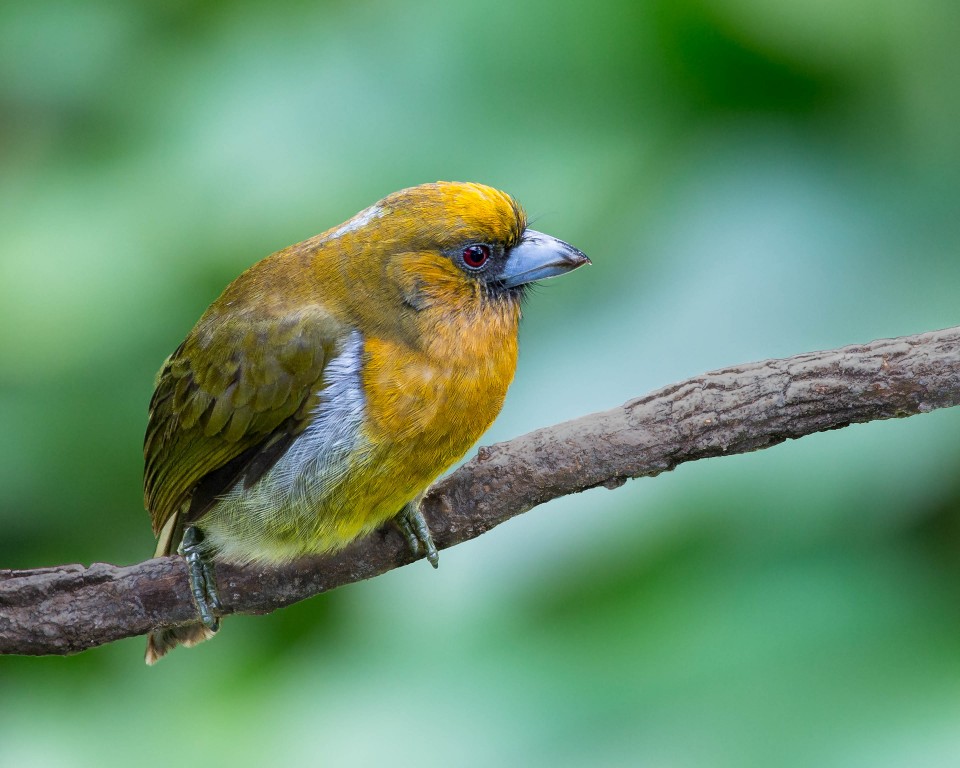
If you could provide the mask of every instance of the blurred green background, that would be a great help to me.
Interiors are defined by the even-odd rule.
[[[677,1],[568,3],[383,2],[43,2],[0,5],[0,568],[145,559],[154,547],[141,499],[141,442],[154,372],[226,283],[257,258],[332,226],[395,189],[435,179],[477,180],[506,189],[523,201],[537,227],[582,247],[596,265],[539,289],[527,306],[518,378],[485,444],[595,410],[714,367],[950,326],[960,322],[960,46],[960,7],[952,0]],[[865,766],[957,765],[960,747],[960,414],[957,409],[818,435],[755,454],[695,463],[668,475],[558,500],[442,556],[439,573],[421,563],[266,616],[232,618],[217,639],[146,669],[141,637],[69,658],[0,658],[0,766],[231,765]]]

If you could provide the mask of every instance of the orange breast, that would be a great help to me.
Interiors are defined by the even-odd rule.
[[[423,336],[428,340],[416,349],[397,341],[373,338],[366,341],[363,379],[366,402],[365,433],[380,461],[382,480],[393,488],[390,504],[398,502],[397,509],[428,486],[439,475],[465,454],[498,415],[516,368],[519,310],[514,304],[488,306],[451,318],[434,318],[433,332]]]

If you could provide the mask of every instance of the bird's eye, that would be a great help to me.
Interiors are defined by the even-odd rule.
[[[490,256],[490,246],[481,244],[467,246],[462,252],[462,258],[465,265],[472,269],[479,269],[486,263]]]

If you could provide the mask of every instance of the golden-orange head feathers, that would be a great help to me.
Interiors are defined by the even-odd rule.
[[[562,242],[528,229],[524,209],[508,194],[478,183],[438,182],[400,190],[315,239],[317,247],[315,265],[326,288],[337,281],[329,273],[335,270],[342,281],[342,296],[357,315],[374,324],[414,322],[412,314],[437,313],[446,315],[474,311],[496,299],[517,304],[527,283],[564,272],[588,261],[583,254]],[[425,328],[426,317],[418,317],[417,324]],[[388,318],[379,309],[391,305]]]
[[[487,186],[475,183],[438,182],[405,189],[392,194],[356,215],[344,224],[321,235],[321,239],[364,239],[375,233],[377,246],[382,252],[425,249],[450,250],[467,241],[498,243],[508,247],[518,243],[526,226],[526,217],[520,205],[508,194]]]

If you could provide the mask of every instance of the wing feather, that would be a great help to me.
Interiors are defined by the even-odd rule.
[[[174,517],[189,508],[191,518],[199,513],[195,491],[202,485],[205,507],[247,472],[260,476],[281,456],[293,437],[305,428],[312,417],[327,360],[333,356],[339,340],[339,325],[320,307],[308,307],[286,316],[253,318],[250,312],[205,315],[180,347],[165,362],[158,375],[144,441],[145,471],[145,503],[157,533]]]

